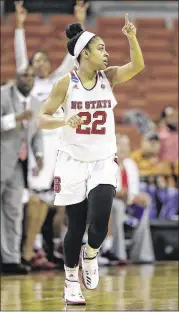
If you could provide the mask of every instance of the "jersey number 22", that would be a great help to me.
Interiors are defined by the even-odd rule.
[[[84,121],[85,122],[81,125],[77,127],[76,132],[78,134],[97,134],[104,135],[106,132],[106,127],[99,127],[105,124],[107,119],[107,113],[104,111],[96,111],[93,115],[89,112],[80,112],[78,115],[81,119],[82,117]],[[92,125],[89,127],[87,127],[91,122],[93,119]],[[86,119],[83,118],[84,116]]]

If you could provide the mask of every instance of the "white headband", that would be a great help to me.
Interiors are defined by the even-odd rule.
[[[77,59],[81,52],[87,44],[95,35],[96,34],[86,31],[79,37],[79,38],[76,43],[74,51],[74,59],[77,66],[79,66],[79,62],[78,64]]]

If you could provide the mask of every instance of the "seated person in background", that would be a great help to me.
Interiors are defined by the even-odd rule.
[[[174,176],[165,177],[161,175],[157,177],[156,182],[157,185],[156,190],[156,208],[158,215],[158,219],[162,219],[167,220],[175,218],[178,212],[178,190],[176,186],[176,180],[175,182]]]
[[[132,246],[130,252],[130,259],[134,262],[150,262],[154,261],[153,247],[150,232],[148,213],[148,208],[150,204],[150,197],[145,193],[140,193],[139,189],[140,181],[138,169],[135,162],[129,157],[130,153],[130,141],[128,136],[124,135],[117,135],[117,139],[119,170],[119,175],[118,186],[116,196],[113,202],[112,211],[112,233],[113,238],[112,253],[119,258],[122,263],[126,263],[127,257],[125,246],[124,222],[133,227],[134,229],[132,241]]]
[[[160,147],[161,147],[159,135],[153,132],[149,132],[143,136],[141,140],[141,146],[139,150],[135,151],[131,154],[131,158],[136,162],[138,167],[140,176],[143,177],[147,177],[151,175],[156,176],[160,174],[167,175],[171,175],[171,170],[169,162],[165,161],[161,161],[160,156],[159,158],[160,152]]]
[[[178,158],[178,131],[177,127],[178,123],[178,113],[176,109],[172,107],[167,107],[162,111],[161,116],[158,132],[160,139],[161,144],[160,151],[160,159],[174,163]]]

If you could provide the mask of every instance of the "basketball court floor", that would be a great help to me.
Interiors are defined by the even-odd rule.
[[[101,277],[99,286],[96,290],[90,291],[82,288],[87,304],[86,306],[65,306],[62,297],[64,281],[64,273],[60,271],[58,272],[45,272],[35,273],[25,276],[1,276],[1,311],[111,311],[178,311],[178,263],[173,262],[167,263],[159,263],[155,265],[145,265],[139,266],[129,265],[125,267],[100,267],[100,274]]]

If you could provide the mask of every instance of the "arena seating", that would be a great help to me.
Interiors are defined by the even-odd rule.
[[[147,113],[153,119],[157,120],[161,111],[165,106],[170,105],[177,106],[178,102],[178,20],[173,20],[173,29],[168,29],[164,20],[159,18],[137,18],[134,22],[137,27],[139,41],[144,55],[145,63],[145,70],[130,81],[115,87],[115,94],[119,104],[115,109],[116,124],[118,123],[124,110],[132,108],[138,108]],[[43,50],[48,52],[52,60],[52,67],[54,70],[63,59],[67,51],[64,32],[66,25],[74,21],[74,17],[69,15],[53,15],[44,17],[40,14],[29,14],[25,25],[28,53],[29,57],[38,50]],[[105,41],[107,50],[110,55],[110,65],[122,65],[128,62],[130,58],[128,42],[122,32],[122,28],[124,24],[124,18],[104,17],[99,17],[96,25],[96,29],[90,29],[90,31],[96,31]],[[1,74],[2,80],[13,79],[15,74],[15,65],[13,41],[15,25],[15,18],[14,14],[10,14],[1,20],[1,34],[2,38],[1,53]],[[138,133],[134,129],[128,130],[130,137],[135,135],[134,146],[138,141]]]

